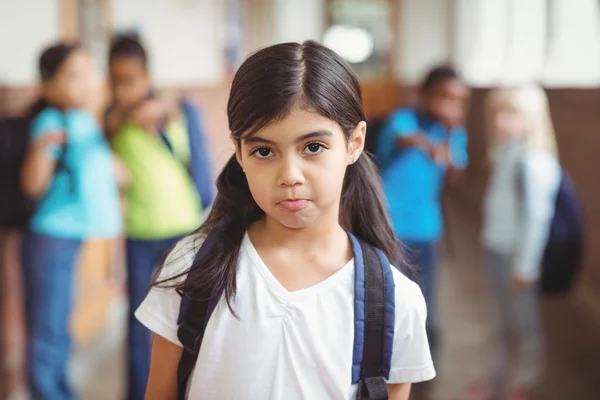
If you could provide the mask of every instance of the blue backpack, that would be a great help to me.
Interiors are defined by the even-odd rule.
[[[395,286],[389,261],[383,252],[349,234],[355,259],[355,290],[354,341],[352,363],[349,367],[353,384],[358,384],[358,399],[383,400],[388,399],[387,388],[385,379],[389,378],[394,334],[395,312]],[[178,367],[177,375],[179,400],[185,399],[189,378],[197,360],[205,330],[211,315],[223,293],[217,293],[205,300],[195,300],[183,294],[178,321],[178,337],[184,348]],[[200,266],[210,253],[217,239],[216,234],[210,233],[196,255],[194,265]]]
[[[555,202],[555,212],[552,220],[548,239],[543,258],[540,281],[540,290],[546,294],[563,294],[570,291],[580,268],[583,254],[584,232],[584,219],[582,209],[582,205],[577,193],[573,180],[567,172],[562,170],[561,179]]]

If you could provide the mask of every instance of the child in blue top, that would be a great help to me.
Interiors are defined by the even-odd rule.
[[[391,115],[385,124],[376,144],[376,155],[381,164],[383,184],[395,233],[406,246],[410,260],[417,268],[418,280],[425,296],[428,308],[427,329],[432,353],[435,357],[436,338],[434,301],[435,283],[438,263],[436,245],[443,233],[443,222],[440,197],[446,173],[452,178],[467,165],[467,135],[463,125],[469,94],[469,90],[450,67],[439,67],[432,70],[423,82],[420,92],[420,104],[418,108],[402,108]]]
[[[76,44],[59,44],[44,50],[39,63],[43,87],[42,98],[31,112],[30,144],[22,169],[22,187],[27,196],[39,200],[24,238],[23,253],[27,338],[28,381],[33,399],[69,399],[73,398],[67,378],[67,364],[71,349],[69,319],[73,304],[72,297],[76,262],[82,242],[90,238],[113,238],[121,235],[122,227],[115,162],[112,153],[94,116],[84,109],[91,97],[91,62],[87,53]]]

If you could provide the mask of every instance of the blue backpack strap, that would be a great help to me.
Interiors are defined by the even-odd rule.
[[[355,264],[355,329],[352,372],[352,383],[358,384],[358,399],[382,400],[388,398],[385,379],[389,378],[393,345],[395,317],[395,288],[392,272],[389,261],[382,251],[364,242],[349,234],[353,249]]]
[[[183,293],[178,319],[178,328],[177,335],[184,349],[178,365],[177,374],[178,400],[185,400],[187,391],[188,382],[197,360],[207,324],[222,294],[223,293],[208,293],[200,299],[193,299]],[[229,221],[229,217],[224,217],[207,237],[197,253],[195,257],[194,264],[197,268],[201,268],[204,262],[210,254],[218,238],[218,231],[224,228]],[[193,270],[187,275],[186,280],[193,276]]]

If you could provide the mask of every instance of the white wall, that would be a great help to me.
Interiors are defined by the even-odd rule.
[[[273,13],[274,23],[272,43],[288,42],[290,41],[301,42],[307,40],[321,40],[324,29],[325,14],[325,0],[275,0]]]
[[[543,0],[427,0],[398,0],[401,24],[398,41],[399,45],[396,61],[396,76],[402,81],[413,83],[434,63],[450,59],[470,84],[477,86],[486,86],[536,81],[550,87],[596,87],[600,85],[600,6],[597,0],[557,0],[550,2]]]
[[[422,78],[427,69],[438,63],[448,62],[450,58],[452,42],[451,37],[451,2],[447,0],[396,0],[399,2],[400,24],[396,41],[397,46],[394,75],[403,82],[414,83]]]
[[[536,81],[550,87],[594,87],[600,85],[600,12],[597,0],[558,0],[550,2],[543,0],[455,0],[455,27],[454,31],[455,47],[453,59],[467,80],[475,86],[485,86]]]
[[[549,43],[547,62],[543,77],[544,83],[548,86],[600,86],[600,6],[598,0],[556,0],[551,3],[552,16],[551,23],[551,39]]]
[[[0,85],[15,86],[27,86],[38,82],[38,71],[37,66],[40,53],[44,47],[59,39],[59,0],[21,0],[17,1],[4,0],[0,2]]]
[[[221,82],[224,70],[224,27],[225,17],[224,2],[219,0],[115,0],[112,6],[115,29],[138,28],[149,51],[151,70],[158,86],[196,85],[212,85]]]

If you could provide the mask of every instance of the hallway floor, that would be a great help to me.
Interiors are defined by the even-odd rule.
[[[453,251],[447,251],[440,278],[439,310],[443,327],[442,350],[436,381],[435,400],[458,400],[465,385],[483,378],[487,368],[490,349],[489,342],[492,320],[489,316],[489,300],[480,266],[482,257],[475,229],[462,221],[469,220],[454,210],[451,218]],[[600,400],[600,327],[593,324],[579,308],[567,299],[545,299],[542,306],[548,349],[545,377],[537,398],[541,400]],[[122,398],[125,375],[123,349],[125,306],[123,302],[115,305],[113,322],[105,338],[83,354],[78,355],[77,369],[73,372],[83,400],[110,400]]]

